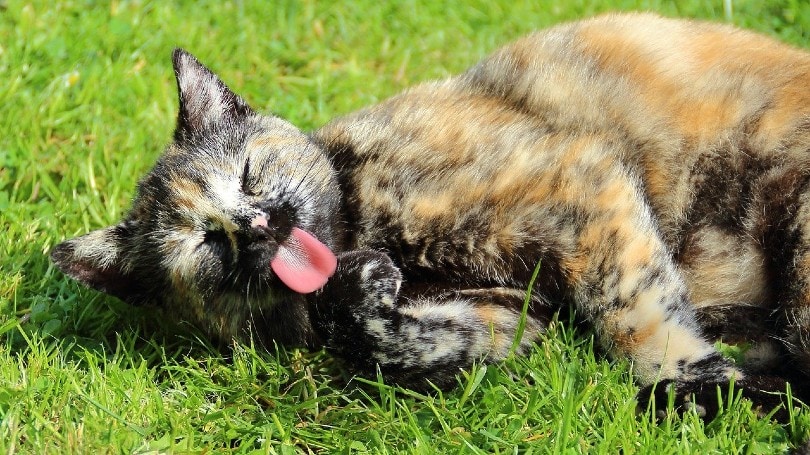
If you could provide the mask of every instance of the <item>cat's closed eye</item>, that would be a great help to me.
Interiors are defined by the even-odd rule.
[[[258,184],[257,180],[251,176],[250,171],[250,158],[247,158],[244,165],[240,181],[241,181],[241,190],[244,195],[249,196],[257,196],[258,192],[256,189]]]

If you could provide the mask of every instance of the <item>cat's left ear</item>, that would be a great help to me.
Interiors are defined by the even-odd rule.
[[[138,280],[133,277],[123,259],[123,240],[131,235],[131,228],[125,223],[93,231],[89,233],[60,243],[51,252],[51,258],[55,265],[65,274],[88,286],[119,298],[131,304],[137,304],[144,303],[145,299],[144,287]]]
[[[244,100],[232,91],[212,72],[198,61],[194,56],[182,49],[174,49],[172,57],[177,83],[179,96],[179,110],[177,126],[175,136],[180,136],[202,130],[222,121],[235,120],[253,114],[253,111]]]

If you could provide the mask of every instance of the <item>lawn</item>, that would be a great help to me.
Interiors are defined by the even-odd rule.
[[[258,110],[281,114],[307,130],[335,116],[372,103],[417,82],[457,73],[496,47],[532,29],[609,10],[652,10],[673,16],[728,20],[802,46],[810,47],[810,5],[805,0],[737,1],[728,12],[721,1],[613,1],[609,2],[482,0],[443,6],[433,0],[381,1],[170,2],[156,1],[0,1],[0,282],[0,452],[59,453],[233,452],[238,453],[618,453],[780,453],[810,437],[810,412],[797,412],[785,427],[754,417],[746,401],[737,401],[714,422],[705,423],[691,415],[657,422],[636,414],[630,365],[599,357],[587,330],[573,328],[566,313],[529,356],[471,370],[453,391],[426,396],[387,386],[373,378],[348,384],[342,367],[324,352],[240,345],[224,352],[209,345],[192,327],[167,325],[153,310],[132,307],[82,287],[64,277],[48,263],[48,251],[61,240],[115,222],[127,208],[138,177],[147,170],[170,137],[176,113],[176,92],[169,56],[175,46],[185,47],[214,69]]]

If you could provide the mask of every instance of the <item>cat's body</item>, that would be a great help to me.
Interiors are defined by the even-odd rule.
[[[174,53],[181,105],[175,141],[141,184],[133,208],[122,224],[66,242],[55,249],[54,260],[70,275],[129,301],[161,303],[168,314],[194,322],[216,339],[253,336],[290,344],[326,344],[364,374],[379,368],[383,375],[406,386],[453,383],[453,375],[477,359],[499,360],[512,346],[527,285],[535,265],[541,263],[520,349],[533,340],[560,305],[571,304],[594,329],[599,342],[611,355],[631,358],[640,384],[672,380],[682,391],[713,394],[705,385],[722,384],[734,377],[757,400],[761,382],[720,356],[708,335],[755,342],[758,367],[765,368],[783,351],[795,357],[797,370],[810,372],[810,90],[810,55],[758,35],[718,25],[669,20],[650,15],[622,15],[564,25],[520,39],[453,79],[419,85],[383,103],[337,119],[307,137],[279,118],[259,116],[187,53]],[[267,266],[289,238],[299,239],[296,228],[308,232],[338,254],[337,270],[321,291],[304,295],[292,291]]]

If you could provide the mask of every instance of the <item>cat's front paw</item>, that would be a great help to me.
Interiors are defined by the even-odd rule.
[[[353,301],[355,305],[394,305],[402,280],[402,276],[400,271],[386,254],[371,250],[358,250],[343,253],[338,256],[338,263],[336,272],[330,281],[316,297],[320,301],[330,301],[334,303],[348,300]]]
[[[321,290],[308,296],[310,307],[310,316],[315,329],[327,342],[343,335],[358,334],[358,330],[365,331],[369,321],[378,320],[394,307],[402,280],[401,272],[386,254],[371,250],[358,250],[339,254],[336,272]]]
[[[760,376],[747,376],[745,380],[736,381],[733,386],[728,382],[673,381],[667,380],[644,387],[637,395],[639,413],[650,409],[654,410],[656,418],[664,418],[671,412],[681,413],[686,412],[694,412],[706,421],[710,421],[716,417],[724,405],[728,403],[729,393],[739,394],[752,402],[753,408],[758,415],[763,416],[777,409],[772,418],[780,422],[785,422],[789,417],[783,401],[787,383],[779,378]],[[672,398],[672,407],[668,406]]]

